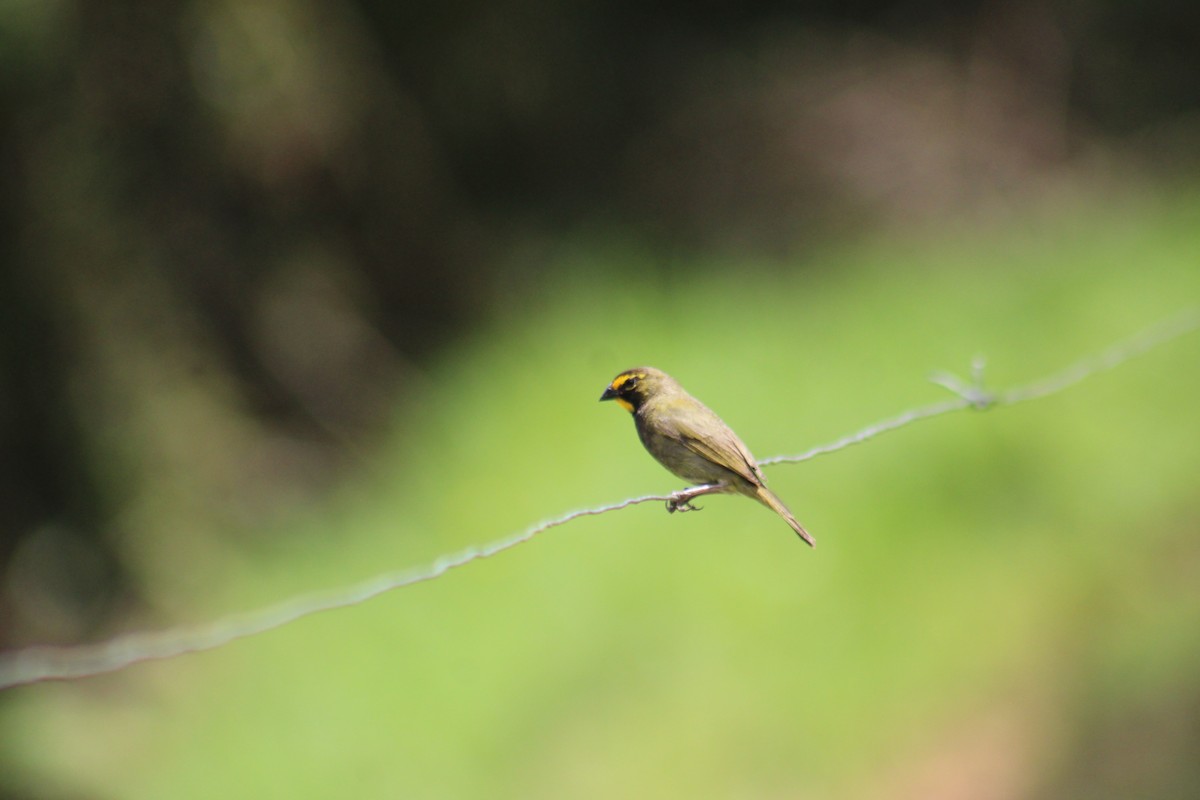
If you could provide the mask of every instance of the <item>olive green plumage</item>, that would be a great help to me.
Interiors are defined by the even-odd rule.
[[[695,484],[712,486],[711,492],[735,492],[757,500],[780,515],[805,542],[814,546],[814,541],[777,496],[767,488],[763,474],[750,452],[737,436],[714,412],[688,393],[670,375],[651,367],[640,367],[624,371],[616,376],[602,394],[600,400],[615,400],[632,414],[639,437],[649,453],[673,474]]]

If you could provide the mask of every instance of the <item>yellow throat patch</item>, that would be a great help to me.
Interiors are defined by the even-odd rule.
[[[613,392],[620,392],[621,388],[632,379],[639,379],[645,377],[645,372],[631,371],[622,374],[613,379],[610,387]],[[617,403],[628,412],[633,413],[635,410],[634,406],[627,400],[619,396],[614,398]]]

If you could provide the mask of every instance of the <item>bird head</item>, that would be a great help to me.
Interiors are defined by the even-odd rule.
[[[649,398],[674,385],[674,380],[667,374],[652,367],[638,367],[620,372],[606,388],[600,398],[601,401],[614,400],[628,411],[635,412]]]

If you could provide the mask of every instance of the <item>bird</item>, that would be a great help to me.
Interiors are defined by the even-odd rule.
[[[673,377],[658,369],[646,366],[625,370],[612,379],[600,397],[601,401],[614,400],[632,415],[639,438],[647,451],[671,473],[696,485],[672,495],[667,505],[669,512],[694,510],[691,500],[704,493],[736,493],[755,499],[781,516],[803,541],[815,548],[815,541],[780,499],[768,488],[762,471],[744,443],[719,416],[690,394]]]

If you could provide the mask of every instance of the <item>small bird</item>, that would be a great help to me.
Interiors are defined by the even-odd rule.
[[[815,542],[783,503],[766,485],[763,473],[748,449],[732,430],[711,410],[684,390],[674,378],[654,367],[639,367],[619,373],[605,389],[599,400],[614,400],[632,414],[640,440],[648,452],[673,474],[698,485],[678,493],[668,504],[668,511],[692,510],[691,499],[709,493],[738,493],[757,500],[780,515],[806,543],[815,547]]]

